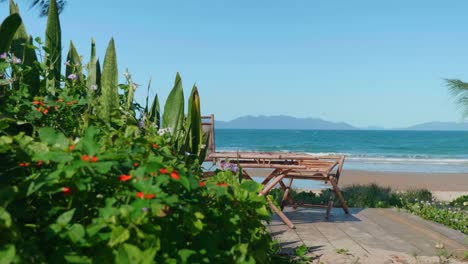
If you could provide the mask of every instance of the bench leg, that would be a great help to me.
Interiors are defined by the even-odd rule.
[[[278,214],[278,215],[281,219],[289,228],[294,229],[295,229],[295,227],[292,222],[288,219],[284,213],[275,206],[271,200],[268,197],[266,198],[270,206],[273,210],[274,212]]]
[[[286,203],[286,201],[287,199],[289,203],[294,206],[294,201],[290,195],[289,196],[290,189],[292,185],[293,179],[293,177],[291,177],[289,183],[287,187],[285,186],[283,187],[286,187],[282,189],[284,189],[284,193],[281,204],[281,210],[283,210]],[[280,184],[282,183],[281,181]],[[296,209],[295,207],[294,209]],[[284,183],[283,184],[284,186]]]
[[[331,185],[332,183],[334,194],[335,192],[341,204],[343,209],[346,214],[349,214],[349,210],[347,205],[345,201],[337,184],[337,182],[335,178],[333,177],[331,177],[330,181]]]

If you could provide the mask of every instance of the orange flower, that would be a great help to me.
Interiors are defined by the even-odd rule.
[[[136,196],[139,198],[144,198],[144,193],[142,192],[137,192]]]
[[[83,155],[81,158],[83,161],[88,162],[90,157],[86,155]]]
[[[20,168],[21,167],[24,167],[26,165],[23,163],[19,163]]]
[[[226,183],[218,183],[217,186],[223,187],[227,187],[229,185]]]
[[[44,115],[47,115],[49,110],[47,109],[46,108],[43,112]]]
[[[62,190],[65,195],[69,195],[71,193],[71,189],[68,187],[63,187]]]
[[[153,149],[154,148],[158,148],[158,145],[156,144],[152,144]]]
[[[180,179],[180,177],[177,172],[178,171],[173,171],[170,175],[173,179],[178,180]]]
[[[72,151],[76,148],[75,147],[74,145],[70,145],[69,148],[70,151]]]
[[[168,172],[166,168],[162,168],[158,171],[162,174],[167,174]]]
[[[74,103],[70,102],[65,103],[68,105],[72,105]]]
[[[134,163],[133,164],[134,167],[138,167],[139,165],[140,164],[136,162]]]
[[[58,102],[63,102],[63,99],[62,98],[58,98],[57,101]]]
[[[120,181],[124,182],[129,180],[132,179],[132,176],[128,175],[120,175],[119,178]]]
[[[42,165],[44,163],[42,162],[44,161],[40,160],[36,162],[35,166],[38,167]]]
[[[205,187],[205,183],[202,181],[199,182],[200,187]]]
[[[36,100],[35,99],[32,103],[33,105],[37,105],[41,104],[41,102]]]
[[[38,112],[41,112],[41,108],[36,108],[37,113]]]
[[[95,156],[94,155],[91,159],[91,162],[94,163],[98,161],[98,158]]]
[[[155,197],[155,195],[153,194],[146,194],[145,197],[147,199],[151,199]]]

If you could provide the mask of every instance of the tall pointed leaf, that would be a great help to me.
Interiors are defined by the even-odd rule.
[[[148,83],[147,90],[146,102],[144,111],[145,115],[149,117],[149,111],[148,113],[149,109],[148,110],[149,102],[149,92],[151,87],[152,79],[151,77]]]
[[[90,60],[88,66],[88,73],[87,86],[89,91],[90,91],[94,90],[98,95],[98,91],[100,88],[100,84],[98,84],[100,79],[100,68],[98,60],[96,56],[96,51],[95,42],[93,38],[91,41],[91,53]]]
[[[13,39],[16,32],[21,25],[22,24],[22,20],[18,13],[16,13],[9,16],[4,20],[0,26],[0,54],[8,51]]]
[[[29,36],[23,23],[22,22],[15,34],[11,44],[11,53],[12,53],[17,57],[23,60],[24,44],[27,43]],[[10,14],[18,14],[19,16],[19,9],[17,5],[12,1],[14,0],[10,0]]]
[[[82,64],[81,59],[72,41],[70,41],[69,51],[67,55],[66,73],[66,77],[70,76],[72,74],[76,74],[77,78],[77,80],[81,82],[83,79],[82,68]]]
[[[174,86],[169,95],[166,102],[162,119],[162,126],[165,128],[170,128],[172,134],[174,139],[176,139],[181,130],[183,125],[184,115],[184,97],[183,93],[182,82],[179,73],[177,73],[175,80]]]
[[[36,53],[34,48],[30,48],[33,46],[33,40],[31,36],[29,36],[27,42],[28,45],[24,46],[23,57],[23,66],[29,67],[29,70],[25,71],[22,76],[21,82],[28,85],[29,92],[33,95],[37,95],[39,91],[40,87],[40,74],[39,70],[36,65],[37,61],[38,61]]]
[[[33,46],[32,37],[28,35],[25,27],[23,22],[21,24],[13,38],[11,45],[11,51],[16,57],[21,59],[23,66],[29,69],[23,73],[20,79],[18,79],[13,83],[14,87],[19,87],[19,83],[21,82],[28,85],[29,91],[32,95],[36,95],[39,89],[40,83],[40,76],[39,71],[34,63],[37,62],[37,56],[35,50]],[[10,14],[19,14],[19,9],[17,5],[13,0],[10,0]]]
[[[159,101],[157,93],[154,98],[153,103],[149,112],[149,120],[155,124],[159,129],[161,124],[160,107]]]
[[[189,143],[190,149],[192,154],[199,155],[200,153],[201,147],[203,140],[202,124],[201,119],[200,100],[198,90],[195,84],[191,93],[189,105],[190,106],[187,120],[190,119],[189,139]]]
[[[48,16],[47,24],[46,29],[46,35],[45,46],[47,50],[46,59],[46,64],[49,70],[49,75],[47,79],[47,89],[53,94],[55,94],[55,89],[60,86],[61,62],[61,30],[59,17],[59,13],[57,8],[57,4],[56,0],[50,0]]]
[[[113,112],[117,109],[119,103],[118,88],[118,76],[117,61],[115,49],[114,39],[112,38],[109,43],[106,53],[104,61],[102,76],[101,81],[101,93],[100,98],[100,117],[106,121],[110,121],[111,116]]]

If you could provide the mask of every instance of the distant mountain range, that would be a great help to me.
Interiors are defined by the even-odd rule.
[[[297,118],[283,115],[275,116],[247,116],[243,116],[230,121],[216,121],[216,128],[233,129],[297,129],[310,130],[314,129],[321,130],[356,130],[360,129],[369,130],[383,130],[386,128],[372,126],[365,128],[358,128],[344,122],[332,122],[316,118]],[[423,130],[446,131],[468,131],[468,123],[444,122],[430,122],[421,124],[399,129],[403,130]]]

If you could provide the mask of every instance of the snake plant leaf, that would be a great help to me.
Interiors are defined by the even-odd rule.
[[[149,112],[149,120],[155,124],[159,129],[160,127],[161,120],[160,111],[160,106],[159,102],[158,95],[156,94],[152,104],[151,108]]]
[[[198,156],[200,154],[201,146],[203,142],[203,137],[201,117],[200,103],[200,99],[197,87],[195,84],[192,89],[191,94],[189,98],[189,106],[188,113],[187,122],[190,126],[188,130],[189,136],[189,147],[190,151],[189,152]]]
[[[210,131],[205,132],[207,133],[203,133],[202,138],[202,146],[205,146],[200,149],[200,153],[198,156],[200,163],[204,161],[209,149],[209,143],[211,135]]]
[[[38,61],[36,53],[34,48],[30,48],[33,46],[33,40],[32,36],[28,36],[27,45],[24,46],[23,57],[23,66],[28,66],[29,70],[24,72],[21,80],[23,83],[28,85],[28,89],[31,95],[35,95],[39,92],[40,86],[40,74],[39,70],[36,65]]]
[[[13,39],[15,34],[22,23],[22,20],[19,14],[15,13],[10,15],[4,20],[0,26],[0,54],[8,51]]]
[[[23,22],[21,24],[17,30],[12,40],[10,52],[15,56],[20,59],[24,60],[23,51],[24,53],[24,46],[27,42],[29,37]],[[10,15],[12,14],[16,14],[20,15],[18,6],[12,1],[14,0],[10,0]]]
[[[21,59],[23,66],[29,70],[24,71],[21,77],[13,83],[14,87],[19,87],[19,83],[21,82],[27,85],[29,90],[30,94],[36,95],[39,89],[40,83],[40,76],[39,71],[35,65],[37,61],[37,56],[33,44],[32,37],[28,35],[25,27],[23,22],[21,24],[13,38],[10,49],[12,54],[16,57]],[[19,9],[16,3],[12,0],[10,0],[10,14],[19,14]]]
[[[66,76],[70,76],[72,74],[76,74],[78,82],[84,81],[83,80],[82,65],[81,58],[78,53],[72,41],[70,41],[69,51],[67,55],[66,72]]]
[[[117,60],[116,56],[114,39],[112,38],[109,43],[105,56],[102,75],[101,82],[101,94],[99,98],[100,104],[100,118],[108,122],[109,122],[112,114],[117,108],[119,103],[118,86],[118,75]]]
[[[61,66],[61,29],[57,4],[56,0],[50,0],[48,16],[47,24],[46,29],[46,35],[45,46],[47,50],[46,59],[46,64],[49,70],[49,75],[47,79],[47,87],[52,94],[55,94],[55,89],[60,86]]]
[[[145,105],[144,112],[147,117],[149,117],[149,111],[148,113],[149,109],[148,110],[149,103],[149,92],[151,87],[152,79],[151,77],[150,79],[147,86],[146,105],[145,103]]]
[[[174,140],[176,140],[178,135],[181,131],[183,127],[184,115],[184,96],[183,92],[182,83],[179,73],[177,73],[175,80],[174,86],[169,95],[167,99],[165,104],[164,109],[162,120],[162,127],[170,129]]]
[[[100,86],[100,68],[99,61],[96,56],[96,47],[94,39],[91,39],[91,53],[90,60],[88,66],[88,74],[87,85],[88,91],[93,91],[94,89],[95,94],[99,94]]]

